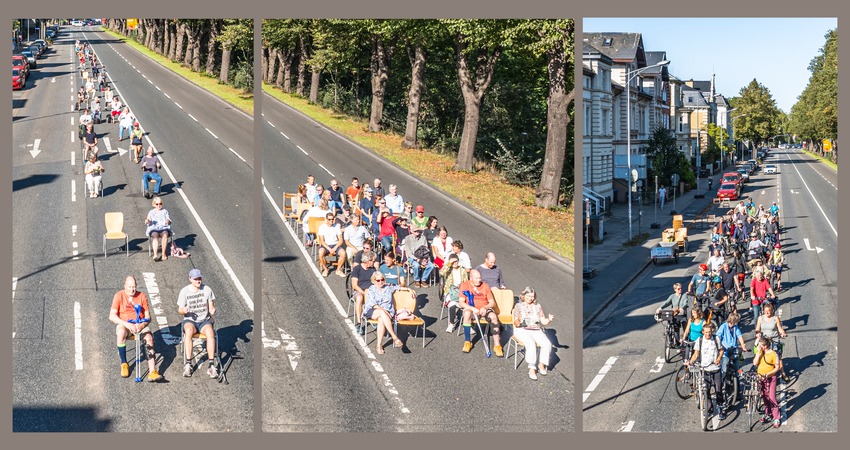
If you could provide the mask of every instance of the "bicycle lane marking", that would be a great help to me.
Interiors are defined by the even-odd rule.
[[[591,393],[596,389],[617,360],[618,359],[617,355],[609,358],[608,359],[588,386],[583,394],[583,402],[586,402]]]
[[[298,247],[305,261],[307,261],[313,273],[336,309],[344,321],[347,327],[366,356],[371,362],[370,367],[377,372],[384,386],[390,394],[390,397],[403,414],[409,414],[410,411],[404,403],[389,377],[371,350],[355,331],[354,322],[348,317],[347,312],[331,289],[326,280],[321,274],[304,246],[300,244],[300,240],[285,218],[284,215],[265,186],[264,180],[260,180],[263,184],[263,191],[286,229],[295,242],[299,243]]]
[[[170,182],[174,185],[174,189],[179,195],[200,228],[213,250],[220,263],[239,293],[242,297],[244,302],[251,312],[255,311],[253,301],[222,252],[215,239],[198,213],[182,188],[166,163],[165,159],[154,150],[158,157],[163,168],[170,179]],[[126,98],[115,85],[115,92],[125,99],[125,105],[127,105]],[[156,149],[156,145],[152,141],[149,136],[145,136],[149,144]]]

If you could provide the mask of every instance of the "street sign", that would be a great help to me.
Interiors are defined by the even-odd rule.
[[[639,178],[639,174],[637,170],[638,169],[632,169],[631,173],[632,181],[637,181]]]
[[[674,186],[679,184],[680,176],[676,173],[675,173],[671,175],[671,178]]]
[[[832,150],[832,141],[829,139],[824,139],[823,142],[823,147],[824,151],[829,152],[833,151]]]

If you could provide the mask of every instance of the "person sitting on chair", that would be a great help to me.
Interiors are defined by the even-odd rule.
[[[82,139],[84,146],[84,156],[87,161],[90,150],[97,157],[98,149],[97,145],[99,141],[95,132],[93,128],[93,125],[90,121],[85,124],[85,130],[83,131],[81,139]]]
[[[215,296],[211,288],[203,283],[203,279],[200,269],[194,268],[189,271],[190,284],[182,288],[178,296],[178,313],[184,316],[181,326],[184,334],[183,345],[187,362],[184,367],[183,377],[191,377],[193,370],[191,361],[193,342],[193,337],[198,331],[206,336],[206,347],[209,364],[207,374],[212,378],[216,378],[219,374],[215,362],[216,338],[213,326],[216,309],[214,304]]]
[[[462,317],[462,323],[464,335],[463,353],[469,353],[473,346],[471,341],[472,315],[477,315],[479,319],[486,319],[490,324],[494,341],[493,350],[497,357],[502,357],[503,353],[500,341],[500,323],[495,310],[496,303],[490,287],[482,281],[480,272],[474,269],[469,272],[469,280],[461,284],[459,288],[459,307],[463,310]],[[467,291],[472,297],[472,302],[467,298]],[[480,339],[488,339],[485,335]]]
[[[150,319],[148,300],[145,294],[136,290],[137,284],[134,276],[126,276],[124,283],[124,289],[116,293],[113,298],[108,319],[116,325],[116,333],[117,345],[120,361],[121,376],[125,378],[129,377],[129,367],[126,356],[126,340],[132,333],[142,337],[145,341],[147,360],[149,371],[147,381],[155,382],[164,378],[157,372],[155,363],[156,357],[153,337],[147,323],[133,323],[129,320],[144,319]],[[140,351],[141,343],[136,341],[136,352]],[[140,312],[137,317],[135,305],[140,305]]]
[[[394,307],[393,296],[394,292],[399,289],[408,290],[397,285],[387,285],[385,275],[380,272],[374,272],[370,278],[371,285],[366,291],[366,300],[363,313],[364,327],[367,325],[366,320],[372,319],[377,321],[377,330],[376,353],[382,355],[385,353],[383,349],[383,340],[385,332],[389,333],[393,340],[393,347],[398,348],[402,348],[403,344],[394,331],[392,322],[396,314]]]
[[[87,183],[90,198],[96,198],[102,182],[102,174],[105,170],[103,166],[95,154],[92,154],[85,166],[84,170],[86,183]]]
[[[512,313],[514,329],[514,336],[526,347],[526,361],[528,365],[530,379],[537,380],[537,371],[541,375],[546,375],[552,348],[552,344],[545,332],[541,329],[540,325],[547,325],[554,320],[554,314],[545,315],[542,309],[536,300],[536,293],[532,287],[526,287],[519,296],[521,301],[514,306]],[[538,363],[538,346],[540,347]]]
[[[159,195],[162,181],[162,177],[158,174],[158,170],[161,166],[158,156],[154,154],[154,148],[149,146],[145,155],[140,162],[140,165],[143,171],[142,182],[142,187],[145,198],[149,198],[148,189],[150,180],[154,180],[155,184],[154,189],[154,195]]]
[[[168,210],[163,208],[163,202],[160,197],[155,196],[152,201],[153,208],[148,214],[145,221],[146,227],[146,235],[151,239],[152,257],[154,261],[167,260],[166,250],[168,238],[171,233],[171,220]],[[157,251],[160,246],[160,240],[162,253],[160,258]]]
[[[334,223],[334,212],[327,212],[325,223],[319,226],[317,233],[317,237],[319,248],[319,260],[321,268],[321,272],[323,276],[328,276],[329,272],[328,263],[326,259],[327,256],[335,256],[337,259],[335,273],[342,278],[346,276],[343,269],[346,256],[346,251],[340,227]]]
[[[417,287],[424,287],[428,285],[428,279],[435,266],[430,260],[430,250],[427,241],[422,232],[422,228],[416,225],[411,228],[412,233],[403,240],[402,244],[408,263],[412,270],[412,286]]]

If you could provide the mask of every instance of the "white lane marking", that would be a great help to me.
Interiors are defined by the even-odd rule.
[[[345,324],[364,353],[366,357],[372,360],[371,367],[380,374],[384,385],[399,409],[404,414],[409,414],[410,410],[406,406],[402,400],[397,389],[393,385],[380,363],[376,361],[376,357],[371,350],[355,331],[354,323],[347,315],[346,309],[342,306],[340,301],[331,289],[326,280],[321,274],[306,249],[303,245],[297,245],[300,251],[312,270],[314,275],[317,279],[335,308],[344,320]],[[286,229],[289,233],[293,240],[300,243],[300,240],[285,218],[283,213],[264,184],[264,179],[260,179],[263,186],[263,191]]]
[[[820,211],[824,217],[830,227],[837,237],[837,231],[830,221],[822,208],[810,189],[796,166],[792,164],[792,166],[798,174],[805,187],[814,201]],[[790,157],[786,152],[786,158],[790,161]]]
[[[171,99],[171,98],[167,93],[163,92],[163,94],[166,98]]]
[[[147,80],[147,78],[145,74],[142,74],[143,78]]]
[[[586,402],[589,396],[598,386],[612,367],[617,360],[619,358],[615,356],[609,358],[585,390],[583,394],[583,402]]]
[[[321,164],[318,164],[319,166],[320,167],[326,171],[329,174],[333,177],[335,177],[336,176]]]
[[[14,302],[16,287],[17,282],[18,278],[17,277],[13,277],[12,280],[12,301]],[[16,334],[13,330],[12,337],[14,338]]]
[[[308,155],[308,154],[303,148],[298,145],[295,146],[300,150],[306,155]],[[281,134],[283,134],[282,132]]]
[[[75,131],[71,131],[71,143],[74,143],[75,141],[76,135]]]
[[[159,330],[164,341],[169,344],[173,344],[177,343],[179,339],[171,334],[168,324],[168,320],[162,305],[162,301],[156,279],[155,273],[151,272],[144,272],[142,273],[148,298],[150,303],[151,315],[155,317]]]
[[[203,232],[225,271],[228,274],[250,311],[254,311],[254,306],[252,298],[248,293],[223,254],[215,239],[197,212],[192,203],[181,187],[175,182],[176,178],[170,170],[164,158],[154,150],[158,157],[162,166],[172,183],[175,183],[175,189],[188,208],[202,232]],[[146,136],[148,143],[155,148],[157,147],[150,138]],[[116,92],[121,98],[125,98],[116,87]]]
[[[242,161],[247,163],[247,161],[240,155],[231,148],[228,147],[228,150],[232,152],[235,155]]]
[[[264,322],[261,322],[261,335],[264,348],[276,348],[280,346],[280,341],[271,339],[267,337],[264,327]]]
[[[36,139],[34,140],[33,149],[29,151],[34,159],[41,151],[39,149],[41,139]]]
[[[70,165],[73,166],[75,165],[75,151],[71,151],[70,161]]]
[[[182,110],[183,108],[179,103],[175,102],[173,103],[177,106]]]
[[[74,179],[72,179],[71,182],[71,200],[72,202],[76,202],[76,184]]]
[[[266,122],[271,126],[276,129],[276,127],[272,122],[268,121]]]
[[[74,302],[74,322],[75,330],[74,328],[75,348],[75,370],[83,370],[82,340],[81,325],[81,308],[79,302]]]
[[[630,420],[622,425],[618,430],[618,432],[631,432],[635,423],[635,421],[634,420]]]
[[[150,83],[149,84],[153,85],[152,81],[149,79],[146,80]]]
[[[72,127],[73,126],[74,126],[75,119],[72,115],[72,117],[70,117]]]
[[[812,248],[808,238],[803,238],[807,250],[810,251],[817,251],[818,254],[824,250],[823,248],[818,247]]]
[[[157,90],[161,92],[161,90],[158,86],[154,86]]]
[[[657,357],[654,364],[652,369],[650,369],[649,373],[659,373],[662,369],[665,362],[665,359],[662,357]]]
[[[284,348],[284,350],[289,360],[292,370],[295,371],[297,365],[302,353],[299,349],[297,344],[294,338],[286,333],[280,328],[278,328]]]
[[[188,116],[196,122],[198,122],[198,119],[197,119],[193,116],[192,115],[187,113]]]
[[[103,139],[104,145],[106,148],[107,152],[112,153],[114,153],[118,151],[116,150],[112,150],[112,149],[109,137],[104,137]]]
[[[280,132],[281,135],[288,140],[290,140],[286,134],[282,132]],[[302,150],[303,152],[303,149]]]
[[[204,129],[216,139],[218,139],[218,137],[211,131],[207,128]]]

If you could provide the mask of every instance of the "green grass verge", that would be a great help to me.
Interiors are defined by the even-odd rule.
[[[831,168],[837,172],[838,168],[837,164],[821,156],[803,149],[803,152],[814,158],[818,160],[827,166]]]
[[[195,72],[181,63],[173,61],[163,56],[152,51],[143,45],[134,40],[106,28],[101,29],[111,36],[122,41],[143,54],[179,76],[188,80],[241,110],[253,116],[254,105],[253,96],[253,92],[245,92],[228,85],[219,82],[218,77],[212,77]]]
[[[561,256],[574,262],[574,219],[573,208],[552,210],[534,207],[534,189],[509,184],[497,174],[484,170],[473,173],[462,173],[450,171],[456,159],[432,151],[400,148],[403,136],[391,133],[371,133],[367,131],[367,122],[328,110],[309,103],[306,99],[284,93],[280,89],[263,83],[263,91],[303,113],[338,133],[367,148],[383,158],[396,164],[413,175],[464,201]]]

